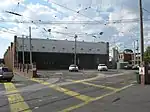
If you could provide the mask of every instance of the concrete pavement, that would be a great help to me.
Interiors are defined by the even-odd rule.
[[[98,112],[101,110],[100,109],[105,112],[113,112],[110,110],[114,107],[112,106],[111,108],[110,102],[113,104],[119,102],[117,101],[121,101],[122,97],[131,100],[132,96],[134,99],[134,96],[133,91],[137,91],[140,95],[140,91],[135,90],[141,88],[141,90],[143,90],[139,85],[133,86],[133,84],[135,80],[135,75],[132,74],[127,72],[124,72],[124,76],[123,74],[102,74],[98,76],[94,77],[93,76],[89,79],[85,79],[84,81],[81,75],[80,80],[74,80],[77,78],[68,79],[68,77],[58,78],[56,77],[43,79],[27,79],[18,75],[15,76],[12,82],[13,83],[6,83],[4,82],[0,83],[0,98],[1,96],[3,102],[0,103],[1,109],[0,107],[0,112],[7,112],[26,111],[30,112],[33,111],[38,112],[45,111],[56,112],[60,111],[65,112],[71,111],[88,112]],[[120,106],[121,109],[123,105],[124,99]],[[114,112],[116,111],[117,105],[114,109]],[[107,107],[108,103],[110,107]],[[76,75],[76,77],[80,77],[78,76]],[[105,106],[103,109],[104,104]],[[144,94],[147,92],[143,93]]]

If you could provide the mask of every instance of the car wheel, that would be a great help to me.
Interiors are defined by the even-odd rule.
[[[7,79],[7,82],[11,82],[12,79]]]

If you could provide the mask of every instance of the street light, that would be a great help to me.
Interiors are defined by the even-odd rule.
[[[75,39],[74,43],[75,41],[74,46],[75,47],[74,54],[74,63],[76,66],[76,52],[77,44],[76,46],[77,40],[78,35],[77,37],[76,33],[74,39]]]

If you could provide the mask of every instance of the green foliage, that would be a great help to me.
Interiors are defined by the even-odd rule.
[[[146,62],[150,62],[150,47],[149,45],[146,49],[146,51],[144,53],[144,59]]]

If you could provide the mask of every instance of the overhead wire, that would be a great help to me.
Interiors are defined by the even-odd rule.
[[[62,7],[72,11],[75,12],[77,12],[71,9],[61,5],[57,3],[51,1],[51,3],[55,3],[54,4]],[[85,17],[87,17],[87,16],[84,15],[79,13],[78,11],[79,14]],[[91,17],[90,19],[92,19]],[[90,17],[88,17],[88,18],[89,18]]]
[[[62,5],[52,1],[48,0],[49,2],[50,3],[51,3],[64,8],[66,9],[74,12],[77,13],[77,11]],[[101,21],[94,20],[92,20],[94,19],[86,15],[79,13],[77,14],[79,14],[94,21],[99,23]],[[117,21],[119,20],[115,20],[114,22],[118,22],[121,20]],[[110,20],[105,20],[107,22]],[[113,22],[113,21],[112,21],[112,22]]]
[[[143,10],[149,13],[150,13],[150,11],[146,10],[148,9],[143,8]]]
[[[37,23],[33,21],[31,23],[38,25],[37,24]],[[24,20],[23,22],[19,22],[22,23],[26,23]],[[68,22],[70,25],[71,23],[72,25],[72,22]],[[81,24],[81,22],[77,23],[75,24]],[[59,21],[58,23],[54,23],[56,24],[60,24]],[[65,23],[61,23],[63,24],[66,24],[67,22]],[[89,21],[86,23],[89,24]],[[22,16],[24,15],[20,15],[18,16]],[[83,24],[87,24],[85,23],[87,22],[83,23]],[[12,12],[8,12],[11,13],[12,13]],[[39,21],[41,22],[40,19]],[[75,23],[74,20],[73,22]],[[116,23],[118,22],[113,22]],[[95,23],[90,23],[93,24]],[[17,13],[16,15],[18,15]],[[44,22],[43,20],[42,22]],[[97,24],[96,22],[95,24]],[[56,33],[58,33],[57,31]],[[13,13],[13,14],[14,14],[15,13]],[[119,21],[120,21],[120,20],[119,19]],[[8,22],[8,21],[7,20],[7,22]],[[51,24],[52,24],[52,23],[51,22]]]
[[[31,24],[89,24],[94,25],[98,24],[102,24],[104,23],[99,21],[99,23],[91,21],[41,21],[43,20],[35,21],[25,21],[11,20],[3,20],[5,19],[1,20],[0,21],[1,22],[16,23]],[[120,23],[118,24],[123,23],[130,23],[139,22],[140,21],[139,18],[134,18],[136,19],[131,19],[117,20],[110,21],[106,24],[117,24]],[[144,19],[144,21],[150,21],[150,19],[146,18],[148,19]]]
[[[65,24],[75,24],[73,23],[78,24],[82,24],[82,22],[81,21],[76,23],[73,21],[69,21],[71,22],[67,21],[63,23],[62,21],[61,21],[57,23],[55,20],[55,23],[53,21],[49,21],[46,23],[46,21],[40,21],[39,19],[39,22],[35,21],[32,21],[31,23],[36,24],[36,25],[42,23],[40,24],[62,24],[60,23]],[[73,11],[77,13],[77,11],[71,9],[57,3],[51,1],[51,3],[55,3],[53,4],[58,5],[69,10]],[[100,21],[96,21],[94,20],[96,23],[92,22],[94,21],[90,22],[89,21],[85,22],[84,20],[83,24],[97,24],[97,22],[101,22]],[[123,21],[121,20],[116,20],[116,21],[112,23],[122,23]],[[140,20],[134,19],[136,20],[128,21],[124,21],[125,22],[137,22]],[[16,21],[17,24],[18,23],[30,23],[30,22],[23,21],[19,22]],[[90,17],[88,17],[85,15],[78,13],[81,15],[88,18]],[[12,22],[16,22],[14,21],[12,21]],[[92,19],[93,19],[93,18],[89,18]],[[7,22],[9,21],[4,21]],[[101,24],[103,24],[102,22]],[[1,20],[1,22],[2,22],[2,21]]]
[[[66,9],[79,14],[83,16],[92,20],[93,18],[87,16],[83,14],[79,13],[76,11],[70,8],[64,6],[55,2],[48,0],[49,2],[61,7],[65,8]]]
[[[12,13],[10,14],[14,14],[18,16],[19,14],[19,16],[23,16],[23,15],[16,13]],[[55,30],[55,33],[63,34],[65,33],[60,32],[56,32]],[[66,34],[64,35],[68,35],[68,36],[70,35]],[[37,25],[36,23],[35,25]],[[46,31],[46,30],[45,29],[45,31]],[[78,35],[79,35],[79,34],[78,33]],[[84,35],[85,35],[85,34],[84,33]]]

